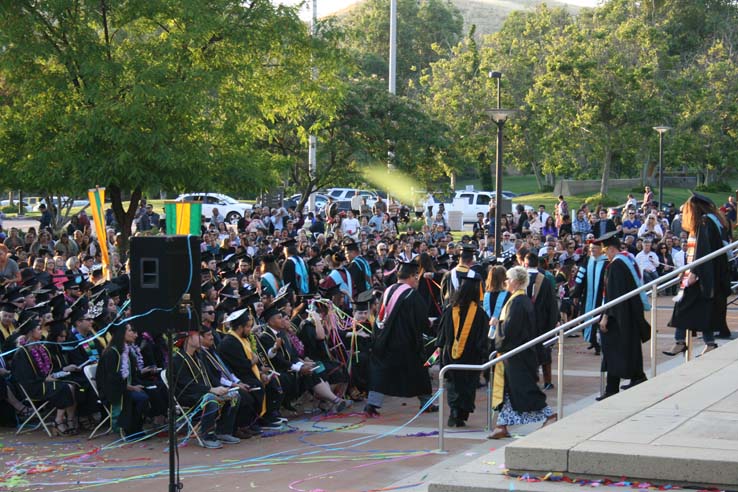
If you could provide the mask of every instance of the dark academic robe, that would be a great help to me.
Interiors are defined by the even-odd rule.
[[[138,370],[135,356],[130,350],[128,355],[130,371],[129,377],[125,380],[120,372],[121,368],[122,356],[117,347],[111,347],[103,353],[98,364],[96,379],[101,400],[107,404],[113,405],[115,415],[118,406],[120,413],[115,424],[122,429],[126,435],[131,435],[141,431],[142,427],[144,414],[136,412],[136,406],[127,388],[128,385],[145,385]]]
[[[361,256],[355,257],[347,267],[351,277],[353,295],[355,300],[358,294],[371,289],[371,267],[365,258]]]
[[[301,284],[297,277],[297,273],[294,261],[288,258],[283,262],[281,274],[283,285],[287,285],[289,283],[291,290],[297,295],[305,295],[309,292],[304,292],[299,289]],[[302,261],[306,271],[309,276],[309,268],[306,262],[301,258],[297,261]],[[309,288],[309,281],[308,286]]]
[[[427,307],[418,293],[414,289],[409,289],[400,296],[391,312],[385,315],[384,322],[375,328],[370,367],[370,389],[390,396],[411,397],[431,394],[431,383],[428,371],[424,366],[423,342],[422,333],[428,326]],[[387,299],[391,299],[393,292],[402,285],[398,283],[390,287]]]
[[[553,329],[556,325],[559,319],[559,312],[557,299],[552,284],[548,280],[543,272],[539,270],[537,273],[529,273],[529,282],[527,293],[533,304],[535,312],[536,328],[536,336],[539,336]],[[551,350],[543,347],[542,343],[537,347],[540,365],[551,364]],[[540,286],[536,286],[536,281],[539,277],[543,277]]]
[[[635,296],[607,310],[607,332],[601,332],[603,360],[603,368],[608,372],[608,376],[618,377],[622,379],[637,379],[643,377],[643,364],[641,334],[641,330],[645,322],[644,313],[644,307],[640,296]],[[606,303],[634,290],[638,287],[630,271],[625,263],[618,259],[613,259],[608,265],[606,273],[605,302]]]
[[[277,380],[274,379],[265,386],[260,379],[257,379],[252,367],[252,361],[247,357],[242,345],[235,335],[229,333],[223,339],[217,350],[218,354],[235,376],[242,382],[253,388],[258,387],[263,388],[259,391],[254,391],[250,393],[255,399],[255,404],[257,409],[261,410],[263,398],[267,398],[267,412],[270,413],[279,409],[284,396]]]
[[[442,314],[442,307],[443,301],[441,297],[441,291],[440,284],[443,280],[443,274],[436,272],[433,273],[433,278],[419,278],[418,292],[425,302],[428,307],[427,317],[432,318],[440,318]]]
[[[586,263],[581,266],[577,273],[574,290],[571,295],[572,298],[579,299],[580,313],[584,314],[602,305],[605,285],[605,273],[608,260],[603,254],[600,258],[589,257]],[[597,334],[600,323],[594,323],[584,330],[585,339],[593,344],[597,344]]]
[[[536,348],[532,347],[502,362],[504,366],[505,392],[509,397],[513,409],[518,412],[525,412],[542,410],[546,405],[546,397],[537,384],[539,362]],[[496,332],[495,345],[500,353],[506,353],[522,345],[538,336],[538,331],[534,306],[528,297],[520,295],[510,301],[507,317]]]
[[[348,369],[350,369],[350,384],[361,392],[368,392],[369,384],[370,355],[372,343],[371,337],[355,336],[349,336],[350,330],[346,330],[342,335],[345,347],[350,351],[353,350],[350,363]],[[364,322],[364,328],[357,327],[356,332],[372,333],[370,322]]]
[[[210,392],[211,386],[210,381],[204,368],[196,352],[193,356],[188,355],[185,350],[177,350],[173,358],[170,370],[174,371],[175,391],[175,395],[180,404],[186,407],[191,407],[199,403],[200,399],[206,394]]]
[[[239,403],[236,421],[238,427],[247,427],[254,423],[258,417],[258,413],[257,409],[261,410],[261,395],[259,398],[257,408],[257,393],[263,393],[263,391],[251,392],[239,389],[240,398]],[[201,362],[207,373],[212,386],[220,386],[222,376],[227,378],[227,374],[233,374],[230,369],[214,350],[202,348],[198,351]]]
[[[258,347],[262,357],[262,360],[267,361],[267,366],[279,373],[277,379],[284,395],[284,399],[288,402],[295,400],[305,391],[312,388],[321,381],[316,378],[314,374],[300,375],[299,373],[292,371],[291,366],[301,360],[288,337],[281,331],[276,334],[266,325],[258,337]],[[268,352],[275,344],[278,337],[282,339],[282,347],[278,350],[273,358],[269,359]]]
[[[730,292],[730,275],[726,254],[697,266],[690,271],[700,279],[696,283],[685,288],[681,301],[675,304],[672,316],[668,326],[686,329],[698,332],[706,330],[715,331],[727,330],[726,323],[726,314],[727,298]],[[714,222],[709,217],[703,217],[697,231],[694,257],[695,261],[718,249],[723,247],[721,234]]]
[[[455,341],[460,340],[464,326],[471,310],[471,306],[459,309],[459,324],[455,327],[453,317],[453,305],[445,309],[440,320],[438,339],[436,345],[441,348],[441,355],[440,362],[442,367],[449,364],[469,364],[474,365],[486,362],[489,354],[487,333],[489,328],[489,319],[481,303],[478,303],[475,315],[469,330],[463,351],[459,357],[453,357],[453,346]],[[478,371],[450,371],[446,376],[448,383],[448,400],[450,408],[467,412],[473,412],[475,407],[474,402],[479,376]]]
[[[339,359],[344,353],[336,350],[331,352],[328,345],[333,343],[327,340],[318,340],[316,329],[314,324],[309,318],[301,322],[298,337],[303,344],[305,349],[305,356],[316,362],[320,362],[324,365],[325,370],[316,375],[332,384],[336,384],[348,382],[348,374],[346,370],[346,361]]]
[[[11,368],[13,379],[23,386],[31,399],[41,401],[48,400],[54,408],[61,409],[66,408],[72,405],[74,401],[73,394],[67,383],[63,381],[46,381],[47,374],[42,374],[29,348],[21,345],[15,353],[12,361]],[[48,354],[48,350],[44,347],[41,348]],[[53,361],[51,371],[54,372]],[[50,354],[48,359],[52,360]]]

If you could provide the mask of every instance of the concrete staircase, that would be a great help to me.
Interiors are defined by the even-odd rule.
[[[514,474],[529,473],[540,478],[550,472],[558,472],[569,478],[606,479],[734,490],[738,490],[738,340],[726,344],[702,357],[664,373],[649,381],[589,407],[504,447],[504,461],[500,454],[501,450],[468,463],[430,484],[428,490],[434,492],[461,492],[521,490],[555,492],[572,489],[575,485],[559,482],[524,482],[508,478],[498,466],[487,465],[502,462]],[[623,491],[623,487],[599,487]]]

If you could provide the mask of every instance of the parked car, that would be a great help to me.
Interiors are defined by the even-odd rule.
[[[354,195],[356,190],[355,188],[329,188],[325,194],[338,202],[343,201],[350,201]],[[363,197],[367,199],[367,205],[372,206],[377,202],[377,193],[373,191],[363,190],[359,190],[359,194]]]
[[[185,193],[176,198],[175,201],[189,201],[202,202],[202,214],[208,218],[212,216],[212,209],[217,208],[220,214],[224,216],[227,222],[232,223],[240,219],[251,212],[253,205],[240,202],[229,196],[217,193]]]
[[[89,205],[89,200],[83,199],[76,199],[65,196],[61,197],[63,207],[66,207],[71,204],[71,207],[85,207]],[[45,198],[41,198],[33,207],[33,211],[39,211],[40,204],[48,205]],[[58,197],[52,197],[52,205],[57,205],[58,201]]]
[[[484,191],[456,191],[450,202],[439,202],[434,200],[434,206],[433,211],[436,212],[438,203],[444,203],[444,207],[447,212],[454,211],[459,211],[463,212],[462,220],[464,223],[477,221],[477,213],[481,212],[486,214],[489,209],[489,205],[496,195],[496,192]],[[510,211],[503,206],[502,213],[510,213],[516,208],[517,204],[512,202]],[[530,205],[524,205],[525,211],[530,211],[535,209]],[[503,191],[503,197],[507,199],[509,198]],[[432,204],[426,202],[426,207]]]
[[[324,194],[320,193],[315,193],[315,211],[320,212],[325,206],[329,198]],[[295,194],[284,200],[284,208],[295,207],[298,205],[301,198],[301,194]],[[308,202],[306,201],[303,212],[308,213]]]

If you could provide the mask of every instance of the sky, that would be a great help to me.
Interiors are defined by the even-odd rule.
[[[358,0],[317,0],[317,7],[318,17],[325,16],[340,10],[360,1]],[[559,0],[572,5],[587,7],[595,7],[604,0]],[[312,4],[312,0],[307,0],[307,5],[302,8],[301,17],[306,20],[310,20],[311,14],[308,7]],[[273,0],[286,5],[297,5],[302,0]]]

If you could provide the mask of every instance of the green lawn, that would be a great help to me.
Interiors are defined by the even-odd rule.
[[[544,204],[547,210],[552,210],[558,200],[552,192],[540,193],[536,192],[537,188],[534,175],[527,176],[504,176],[503,181],[503,189],[519,194],[531,193],[513,200],[515,202],[535,206]],[[686,201],[690,194],[689,189],[664,187],[664,203],[673,202],[678,206]],[[570,196],[565,197],[571,209],[580,207],[587,197],[593,194],[588,192],[587,194]],[[611,188],[608,194],[618,200],[618,203],[624,203],[631,189]],[[703,193],[715,201],[719,207],[726,202],[729,193],[721,192],[717,193]],[[457,189],[463,190],[466,185],[474,185],[475,189],[482,189],[478,180],[469,179],[457,181]],[[738,189],[738,176],[730,181],[731,189]],[[635,197],[640,200],[643,193],[634,193]],[[658,188],[654,192],[658,200]]]

